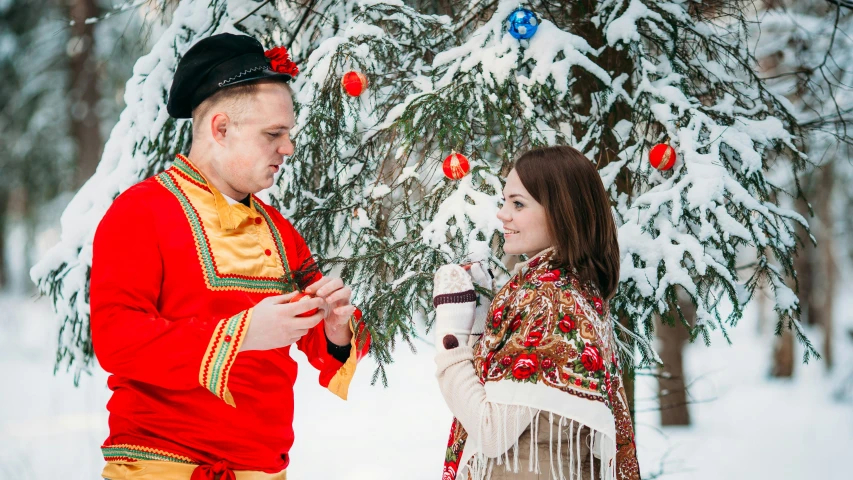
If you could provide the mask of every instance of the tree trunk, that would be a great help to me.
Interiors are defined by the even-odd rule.
[[[29,287],[27,264],[24,256],[27,248],[26,241],[22,242],[20,238],[16,238],[11,244],[3,246],[5,250],[11,249],[6,266],[7,275],[6,282],[6,289],[15,293],[22,293]],[[3,230],[13,226],[12,232],[25,225],[28,206],[30,201],[27,188],[19,185],[8,191],[6,199],[4,225]],[[9,231],[5,231],[3,236],[8,240]]]
[[[594,48],[603,48],[597,59],[597,64],[615,78],[624,73],[628,75],[629,80],[624,83],[623,87],[629,94],[633,92],[633,84],[630,78],[635,69],[627,49],[618,50],[608,46],[602,29],[592,21],[597,2],[590,0],[583,0],[572,3],[570,15],[564,23],[572,25],[572,33],[581,36]],[[584,114],[591,112],[594,104],[592,92],[599,90],[598,80],[582,69],[576,68],[571,72],[579,76],[579,80],[574,84],[572,93],[586,103],[577,107]],[[607,128],[603,133],[597,146],[598,153],[594,159],[598,170],[617,159],[617,155],[621,148],[619,141],[612,129]],[[634,365],[623,365],[623,379],[628,403],[633,422],[635,409],[635,372]],[[615,125],[621,120],[631,120],[633,113],[630,106],[619,101],[604,120],[607,126]],[[615,181],[617,192],[631,198],[633,189],[632,172],[623,167]],[[630,319],[620,315],[619,322],[630,329]],[[575,131],[577,138],[582,137],[584,132]]]
[[[689,332],[683,325],[677,324],[673,326],[666,325],[658,320],[657,335],[660,341],[660,356],[663,364],[659,371],[658,385],[661,426],[690,425],[687,390],[683,366],[683,349],[689,338]],[[683,298],[679,294],[679,305],[687,321],[692,325],[695,320],[695,308],[689,298]]]
[[[810,324],[814,322],[817,311],[814,301],[815,279],[814,270],[816,250],[809,239],[806,231],[800,227],[797,227],[799,236],[804,239],[804,245],[798,252],[794,262],[797,279],[797,295],[800,302],[801,316],[805,323]],[[794,336],[790,329],[785,326],[781,336],[776,337],[773,353],[773,365],[771,369],[771,375],[775,377],[792,377],[794,370]],[[809,206],[806,200],[800,198],[795,201],[795,210],[805,217],[809,217]],[[803,181],[804,194],[808,194],[812,178],[806,177]]]
[[[810,319],[810,324],[818,324],[822,326],[824,333],[823,358],[827,369],[831,369],[833,365],[832,334],[833,326],[833,308],[836,272],[835,266],[833,216],[831,205],[832,192],[834,183],[833,164],[831,160],[816,171],[818,187],[814,195],[815,207],[815,214],[819,221],[817,230],[815,235],[817,240],[816,259],[817,270],[822,274],[815,280],[814,290],[811,292],[813,300],[811,306],[813,314]]]
[[[8,277],[6,254],[6,231],[8,216],[8,208],[9,192],[5,189],[0,189],[0,291],[7,285]]]
[[[773,367],[770,374],[775,377],[792,377],[794,370],[794,335],[792,330],[788,328],[783,328],[781,336],[777,337],[773,355]]]
[[[100,99],[98,84],[99,74],[95,56],[94,23],[87,24],[86,19],[97,17],[98,11],[96,0],[68,0],[70,17],[74,23],[71,28],[72,36],[69,47],[71,80],[69,93],[71,113],[71,132],[77,148],[75,179],[75,187],[79,187],[92,176],[100,159],[102,144],[97,106]]]
[[[801,316],[805,324],[814,324],[813,314],[815,309],[814,302],[814,291],[815,283],[814,270],[816,251],[814,246],[809,239],[808,234],[804,228],[797,226],[798,234],[804,241],[804,245],[799,251],[794,261],[795,267],[797,274],[798,297],[800,301],[801,312]],[[807,201],[802,198],[798,198],[795,204],[795,210],[805,218],[809,218],[809,207]],[[805,178],[803,182],[803,187],[808,190],[811,183],[811,178]]]
[[[760,334],[764,334],[771,323],[770,316],[771,309],[769,305],[768,296],[769,295],[768,290],[762,281],[758,286],[755,293],[757,316],[757,332]]]

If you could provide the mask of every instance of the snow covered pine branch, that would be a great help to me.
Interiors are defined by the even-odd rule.
[[[380,364],[373,381],[382,380],[398,337],[413,346],[417,322],[430,322],[432,274],[440,264],[470,260],[488,261],[495,271],[502,271],[500,225],[494,215],[501,201],[501,179],[518,153],[532,146],[567,143],[583,151],[597,165],[614,203],[622,252],[621,287],[613,305],[627,351],[638,345],[645,361],[657,359],[649,345],[655,315],[686,324],[675,305],[677,290],[684,290],[697,305],[697,322],[686,327],[708,341],[710,330],[735,324],[761,281],[773,286],[781,326],[796,329],[807,358],[816,353],[798,327],[799,305],[790,286],[798,240],[793,226],[807,221],[779,202],[788,193],[770,181],[767,173],[782,163],[795,174],[805,163],[794,116],[755,73],[741,2],[714,2],[713,7],[682,0],[596,0],[525,3],[540,18],[535,36],[521,42],[507,32],[506,18],[518,5],[518,0],[474,3],[453,0],[440,12],[427,0],[320,0],[307,5],[272,2],[240,23],[239,29],[273,43],[289,44],[302,72],[297,83],[297,151],[283,169],[270,199],[294,222],[316,252],[350,284],[373,336],[372,353]],[[186,153],[190,141],[188,125],[167,120],[164,101],[177,60],[198,38],[229,29],[259,5],[249,0],[192,0],[181,4],[168,31],[149,54],[139,60],[126,93],[127,108],[113,132],[96,175],[77,195],[63,218],[63,240],[31,273],[65,320],[58,359],[84,369],[91,361],[86,291],[93,230],[114,196],[134,183],[165,168],[175,153]],[[667,141],[679,157],[672,170],[658,171],[646,161],[650,147]],[[471,161],[471,173],[456,181],[441,176],[441,161],[455,150]],[[370,86],[356,97],[345,94],[340,79],[349,71],[361,73]],[[746,275],[737,268],[749,255],[756,266]],[[732,306],[725,318],[719,308],[724,297]]]

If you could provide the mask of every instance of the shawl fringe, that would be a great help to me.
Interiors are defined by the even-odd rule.
[[[578,421],[546,411],[527,407],[529,427],[530,442],[527,465],[519,461],[520,439],[516,439],[511,447],[498,457],[491,458],[479,453],[482,449],[481,440],[484,436],[483,426],[486,422],[480,421],[481,429],[476,437],[469,436],[462,454],[457,480],[488,480],[497,468],[502,468],[506,471],[516,473],[525,471],[540,474],[544,473],[543,469],[548,471],[552,480],[585,480],[583,463],[586,459],[582,452],[589,451],[590,480],[616,480],[616,443],[613,437]],[[549,417],[549,444],[547,453],[541,450],[538,440],[540,433],[540,418],[543,414]],[[503,422],[503,445],[508,444],[507,422]],[[502,415],[506,417],[508,405],[503,404],[496,404]],[[599,460],[599,470],[597,478],[592,471],[596,459]],[[588,432],[586,448],[582,449],[584,442],[582,434],[585,428]],[[522,416],[516,416],[516,432],[520,429]]]

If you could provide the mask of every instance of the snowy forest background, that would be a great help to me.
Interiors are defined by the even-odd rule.
[[[728,329],[730,346],[719,329],[709,332],[710,346],[706,346],[701,335],[691,344],[686,329],[657,324],[654,344],[664,367],[646,366],[636,371],[635,404],[640,462],[645,478],[848,478],[840,459],[853,447],[853,293],[849,286],[853,276],[853,224],[849,212],[853,204],[853,155],[850,131],[853,114],[853,6],[848,0],[764,0],[740,3],[757,74],[776,98],[783,98],[804,133],[801,150],[809,156],[796,178],[783,161],[765,175],[788,192],[801,188],[807,201],[787,197],[774,200],[807,218],[814,246],[801,228],[803,244],[795,258],[801,328],[823,358],[802,365],[803,347],[789,328],[775,336],[778,301],[770,285],[760,285],[737,327]],[[60,322],[47,299],[39,297],[29,271],[60,240],[60,216],[74,194],[92,176],[125,104],[125,86],[138,59],[150,51],[173,22],[178,1],[37,0],[29,1],[0,0],[0,174],[0,383],[0,479],[97,478],[102,464],[98,448],[106,433],[106,374],[95,366],[74,385],[78,371],[64,364],[54,373]],[[305,361],[297,388],[296,440],[290,478],[438,478],[450,417],[433,381],[430,339],[418,325],[406,333],[418,353],[401,343],[390,358],[369,359],[356,378],[350,402],[339,402],[318,388]],[[269,2],[248,0],[234,3],[231,19],[315,6],[311,0]],[[740,246],[737,269],[748,276],[756,255],[748,246]],[[415,2],[428,14],[448,14],[455,1]],[[677,299],[686,322],[694,326],[698,316],[688,298]],[[382,364],[389,387],[372,386],[370,373]],[[734,1],[672,2],[715,10]],[[725,318],[733,308],[724,298],[714,312]],[[471,1],[469,8],[497,3]],[[628,10],[641,2],[623,2]],[[325,461],[333,451],[339,461]]]

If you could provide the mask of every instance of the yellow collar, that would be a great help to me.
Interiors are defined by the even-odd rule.
[[[243,222],[248,218],[257,216],[256,202],[253,197],[249,207],[241,203],[230,204],[222,193],[209,182],[207,180],[198,168],[196,168],[188,158],[180,154],[178,154],[173,166],[190,176],[207,188],[213,196],[221,227],[225,230],[234,230]]]

